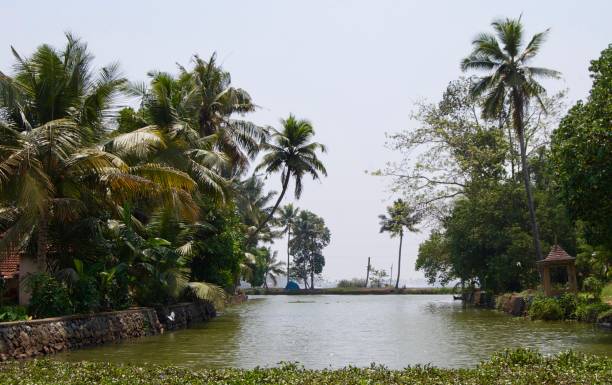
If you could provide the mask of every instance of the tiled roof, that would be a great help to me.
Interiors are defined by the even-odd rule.
[[[8,278],[12,278],[19,273],[20,258],[19,254],[10,254],[2,257],[0,254],[0,277]]]
[[[564,250],[558,245],[554,245],[546,258],[539,262],[547,262],[564,261],[573,260],[576,259],[572,257]]]

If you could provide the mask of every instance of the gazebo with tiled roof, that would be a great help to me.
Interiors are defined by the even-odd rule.
[[[554,245],[546,258],[537,262],[537,264],[542,274],[544,292],[546,296],[552,296],[560,293],[553,288],[550,273],[551,267],[565,267],[567,272],[567,284],[568,282],[570,292],[577,293],[577,284],[575,262],[575,258],[570,256],[569,254],[558,245]]]

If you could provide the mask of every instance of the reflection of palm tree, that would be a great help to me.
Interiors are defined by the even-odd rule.
[[[505,19],[491,23],[497,35],[482,33],[473,42],[473,52],[461,62],[461,70],[490,70],[490,74],[479,79],[473,86],[471,92],[474,97],[485,95],[483,115],[489,118],[499,117],[508,97],[512,108],[513,124],[519,140],[521,155],[522,170],[527,198],[537,260],[542,259],[538,227],[535,214],[535,208],[531,188],[529,167],[527,161],[524,125],[524,112],[532,97],[545,109],[540,98],[546,91],[537,81],[536,77],[551,78],[559,78],[559,72],[544,68],[527,66],[527,63],[536,56],[546,36],[548,31],[534,35],[522,52],[523,40],[523,28],[520,20]]]
[[[270,277],[275,287],[277,284],[277,280],[278,276],[286,273],[282,267],[285,263],[277,260],[277,252],[275,251],[271,254],[268,252],[264,260],[264,282],[263,284],[264,288],[268,288],[267,282]]]
[[[384,215],[379,216],[381,225],[380,232],[389,232],[392,237],[399,236],[400,240],[399,245],[398,261],[397,278],[395,288],[399,288],[399,283],[401,267],[402,242],[405,228],[409,231],[414,232],[418,231],[415,227],[420,220],[419,216],[414,212],[414,209],[401,199],[398,199],[390,206],[387,209],[388,216]]]
[[[291,202],[279,209],[279,214],[277,220],[279,224],[283,228],[282,233],[287,233],[287,265],[286,269],[287,277],[287,283],[289,283],[290,265],[290,249],[291,231],[291,227],[295,218],[299,212],[299,208],[295,207]]]
[[[260,225],[255,233],[259,232],[272,217],[280,204],[286,192],[290,180],[293,176],[295,184],[295,196],[298,200],[302,191],[302,177],[306,174],[310,174],[313,179],[319,179],[319,171],[327,177],[327,172],[323,164],[317,157],[317,151],[326,152],[325,145],[310,141],[314,135],[314,130],[310,122],[306,120],[298,120],[292,115],[282,121],[283,131],[272,130],[272,137],[274,144],[265,142],[262,146],[266,152],[261,163],[257,166],[257,170],[264,169],[269,174],[281,171],[282,190],[275,204],[264,221]]]

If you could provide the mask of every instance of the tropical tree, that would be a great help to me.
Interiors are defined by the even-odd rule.
[[[150,87],[140,84],[131,84],[126,91],[142,98],[140,111],[136,112],[124,109],[120,113],[120,125],[116,133],[105,146],[107,150],[118,154],[124,158],[136,163],[155,162],[171,166],[189,174],[197,182],[200,191],[219,200],[223,200],[227,194],[228,181],[220,175],[221,170],[229,167],[229,159],[224,153],[214,150],[214,141],[212,137],[202,137],[199,133],[194,108],[185,101],[190,93],[188,81],[175,78],[167,73],[153,72]]]
[[[69,118],[81,127],[81,131],[87,131],[89,140],[100,138],[105,132],[104,122],[111,114],[114,100],[125,81],[120,75],[118,64],[114,63],[100,69],[96,75],[91,67],[93,57],[85,44],[68,32],[66,46],[60,51],[46,44],[42,45],[29,57],[22,57],[12,46],[12,51],[16,61],[13,77],[0,72],[0,107],[6,111],[8,118],[19,131],[28,130],[58,119]]]
[[[274,191],[264,192],[264,182],[259,175],[253,174],[252,176],[236,183],[234,188],[236,205],[246,229],[247,234],[252,233],[256,230],[266,217],[271,209],[269,206],[270,202],[277,193]],[[257,237],[251,237],[248,241],[247,246],[252,248],[257,246],[258,241],[270,243],[278,235],[267,223],[257,235]]]
[[[244,169],[259,151],[260,145],[267,137],[267,130],[248,121],[233,118],[234,113],[243,115],[256,109],[249,94],[243,89],[231,86],[231,75],[216,63],[216,54],[212,54],[208,61],[202,60],[198,55],[194,56],[194,67],[192,71],[188,71],[181,66],[180,80],[188,82],[190,94],[189,103],[197,107],[199,130],[201,137],[213,136],[216,149],[220,150],[229,156],[233,164],[240,170]]]
[[[293,223],[299,212],[299,208],[295,207],[292,203],[289,203],[280,208],[277,219],[278,224],[282,227],[282,233],[287,235],[287,277],[289,281],[290,254],[291,228]]]
[[[331,234],[323,219],[310,211],[302,210],[297,216],[292,225],[294,237],[290,243],[290,251],[294,258],[294,266],[291,272],[292,276],[303,279],[305,287],[308,287],[307,281],[310,277],[310,288],[314,289],[314,276],[321,274],[325,263],[325,259],[323,254],[323,250],[330,242],[331,238]]]
[[[266,129],[243,119],[236,119],[234,115],[242,115],[255,110],[255,106],[246,90],[231,86],[231,76],[216,63],[216,57],[214,53],[207,62],[198,56],[194,56],[194,67],[190,70],[180,65],[178,77],[166,72],[153,71],[149,73],[151,80],[150,85],[140,84],[132,84],[127,88],[131,94],[142,98],[141,110],[135,113],[125,110],[122,121],[126,125],[138,125],[138,121],[161,127],[170,128],[174,131],[178,129],[189,138],[192,146],[199,142],[195,149],[200,149],[203,144],[206,149],[224,154],[229,160],[223,164],[222,172],[227,176],[233,176],[244,171],[250,162],[258,153],[261,142],[265,141],[268,134]]]
[[[297,119],[291,114],[287,119],[281,120],[282,131],[272,129],[272,143],[265,143],[261,146],[266,152],[261,162],[255,169],[259,170],[263,169],[269,174],[281,171],[281,179],[282,187],[281,192],[276,202],[264,220],[256,230],[256,235],[274,215],[286,192],[291,178],[293,177],[295,185],[294,196],[299,199],[303,189],[302,179],[305,174],[310,174],[314,180],[320,179],[319,173],[327,176],[326,168],[317,156],[317,151],[326,152],[325,146],[317,142],[311,141],[315,133],[311,123],[306,120]]]
[[[268,252],[265,256],[263,260],[263,269],[264,275],[263,286],[268,289],[268,278],[272,281],[275,287],[277,284],[277,280],[278,276],[287,273],[283,268],[284,262],[277,260],[277,251],[270,253],[269,249]]]
[[[387,208],[387,215],[380,215],[380,233],[386,232],[390,233],[391,237],[399,236],[399,244],[398,261],[397,276],[395,288],[399,287],[401,267],[402,241],[403,242],[404,229],[413,232],[419,231],[415,227],[420,221],[420,215],[416,213],[414,208],[399,198],[392,205]]]
[[[545,92],[544,87],[538,82],[536,78],[556,78],[560,76],[559,72],[545,68],[529,66],[529,62],[537,55],[546,37],[548,30],[535,34],[523,50],[523,27],[520,20],[507,19],[495,21],[491,24],[496,34],[481,33],[473,40],[473,52],[461,62],[462,71],[475,70],[482,70],[489,71],[489,75],[479,78],[470,91],[474,97],[480,97],[486,95],[483,104],[483,116],[490,119],[497,119],[502,111],[507,98],[510,102],[513,126],[519,141],[522,169],[529,210],[536,256],[538,260],[542,259],[542,254],[538,226],[536,218],[534,201],[531,188],[529,166],[527,160],[525,137],[524,114],[526,107],[533,99],[545,109],[541,97]]]
[[[17,62],[13,78],[0,73],[0,108],[4,114],[0,115],[0,197],[4,236],[0,242],[0,248],[17,247],[35,251],[40,269],[46,269],[49,247],[49,227],[63,225],[85,217],[121,216],[124,203],[137,200],[177,207],[183,215],[193,217],[197,209],[191,194],[197,185],[186,173],[154,163],[147,163],[131,166],[118,156],[97,146],[98,140],[105,135],[104,122],[112,111],[113,99],[123,81],[117,75],[117,65],[104,68],[95,77],[89,66],[92,58],[84,44],[67,34],[68,43],[62,52],[47,45],[40,46],[30,58],[22,58],[13,49]]]
[[[592,61],[589,69],[593,83],[587,100],[578,102],[571,108],[554,133],[552,139],[552,149],[555,179],[559,182],[560,192],[573,219],[584,221],[588,242],[606,246],[610,255],[612,250],[612,198],[612,152],[612,43],[601,54],[599,58]]]
[[[2,216],[6,231],[0,243],[0,247],[25,247],[35,240],[37,260],[41,269],[47,269],[46,257],[49,247],[49,226],[74,221],[85,216],[95,216],[105,212],[117,217],[122,215],[122,206],[131,201],[141,200],[179,208],[180,213],[186,217],[193,217],[198,210],[191,194],[196,187],[195,182],[187,175],[179,171],[156,164],[148,164],[130,167],[117,156],[94,147],[85,147],[87,131],[68,119],[50,121],[39,127],[20,132],[0,121],[0,141],[4,144],[0,151],[0,199],[3,203]]]

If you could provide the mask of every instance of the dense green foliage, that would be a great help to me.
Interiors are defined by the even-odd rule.
[[[565,311],[557,300],[553,298],[541,297],[543,298],[535,298],[531,304],[528,313],[531,318],[537,320],[537,319],[546,320],[560,320],[564,318]]]
[[[117,63],[95,71],[91,65],[93,57],[86,44],[69,34],[62,50],[41,44],[30,57],[22,57],[14,49],[14,73],[0,75],[0,253],[18,253],[36,259],[39,273],[28,278],[32,296],[30,312],[38,317],[126,308],[131,305],[163,305],[194,297],[219,301],[224,295],[220,287],[230,292],[255,272],[262,285],[282,273],[269,254],[257,253],[279,236],[276,220],[269,222],[287,187],[286,183],[273,208],[267,206],[274,192],[265,192],[261,174],[243,178],[258,154],[264,153],[261,169],[295,179],[298,199],[302,190],[302,177],[308,173],[315,179],[326,172],[316,153],[325,146],[313,141],[314,131],[311,123],[289,116],[280,131],[259,126],[242,118],[256,107],[247,91],[232,85],[231,75],[218,64],[214,54],[206,61],[195,54],[191,68],[179,66],[177,75],[151,70],[149,83],[133,84],[120,77]],[[117,96],[139,97],[139,107],[117,110]],[[259,254],[259,262],[250,263],[250,256]]]
[[[552,297],[536,296],[527,302],[527,312],[530,318],[536,320],[575,320],[592,323],[597,321],[600,316],[612,309],[612,305],[602,302],[596,298],[592,298],[582,295],[577,296],[573,294],[567,293],[557,297]]]
[[[610,236],[612,230],[612,154],[612,44],[601,52],[600,58],[592,61],[589,69],[593,83],[588,99],[573,106],[552,135],[552,150],[554,158],[555,177],[559,180],[561,193],[573,218],[583,220],[587,226],[587,242],[593,244],[604,244],[607,248],[608,265],[611,257],[612,241]]]
[[[310,211],[302,210],[297,216],[292,224],[293,236],[289,244],[290,252],[293,257],[293,266],[290,273],[291,277],[303,280],[305,288],[314,288],[314,277],[321,273],[325,264],[325,259],[323,255],[323,249],[330,243],[331,237],[330,230],[327,228],[323,219]],[[308,285],[308,279],[310,279],[310,285]]]
[[[489,70],[487,76],[451,81],[438,104],[420,103],[415,117],[421,124],[419,128],[391,135],[391,147],[405,154],[420,152],[416,163],[407,156],[401,163],[392,164],[376,174],[392,176],[394,190],[404,195],[432,228],[429,238],[420,245],[416,268],[423,271],[431,284],[458,281],[465,287],[476,286],[496,292],[519,291],[537,286],[540,280],[535,261],[555,243],[559,244],[571,255],[576,256],[579,286],[598,294],[600,288],[589,288],[596,282],[606,283],[610,280],[612,256],[609,245],[609,215],[612,161],[610,148],[611,62],[611,48],[605,49],[600,59],[591,62],[593,85],[588,102],[576,104],[564,118],[563,93],[548,96],[534,76],[557,77],[558,73],[528,64],[543,42],[546,33],[535,35],[521,53],[522,27],[519,21],[505,20],[493,23],[495,35],[481,34],[474,41],[474,51],[462,64],[463,69]],[[553,276],[553,284],[562,284],[562,276]]]
[[[27,311],[26,307],[18,306],[0,306],[0,322],[7,322],[25,320],[28,318]]]
[[[313,384],[343,385],[354,384],[483,384],[547,384],[551,385],[566,384],[609,384],[612,371],[612,359],[601,356],[590,356],[569,352],[550,357],[546,357],[532,351],[520,349],[497,354],[472,369],[443,369],[430,366],[415,366],[400,370],[390,370],[382,366],[373,365],[368,368],[349,367],[341,369],[308,370],[297,364],[286,364],[272,368],[258,368],[251,370],[230,369],[194,370],[177,367],[149,365],[145,366],[115,365],[107,363],[70,363],[46,360],[0,363],[0,384],[65,384],[145,384],[149,385],[192,384]]]

